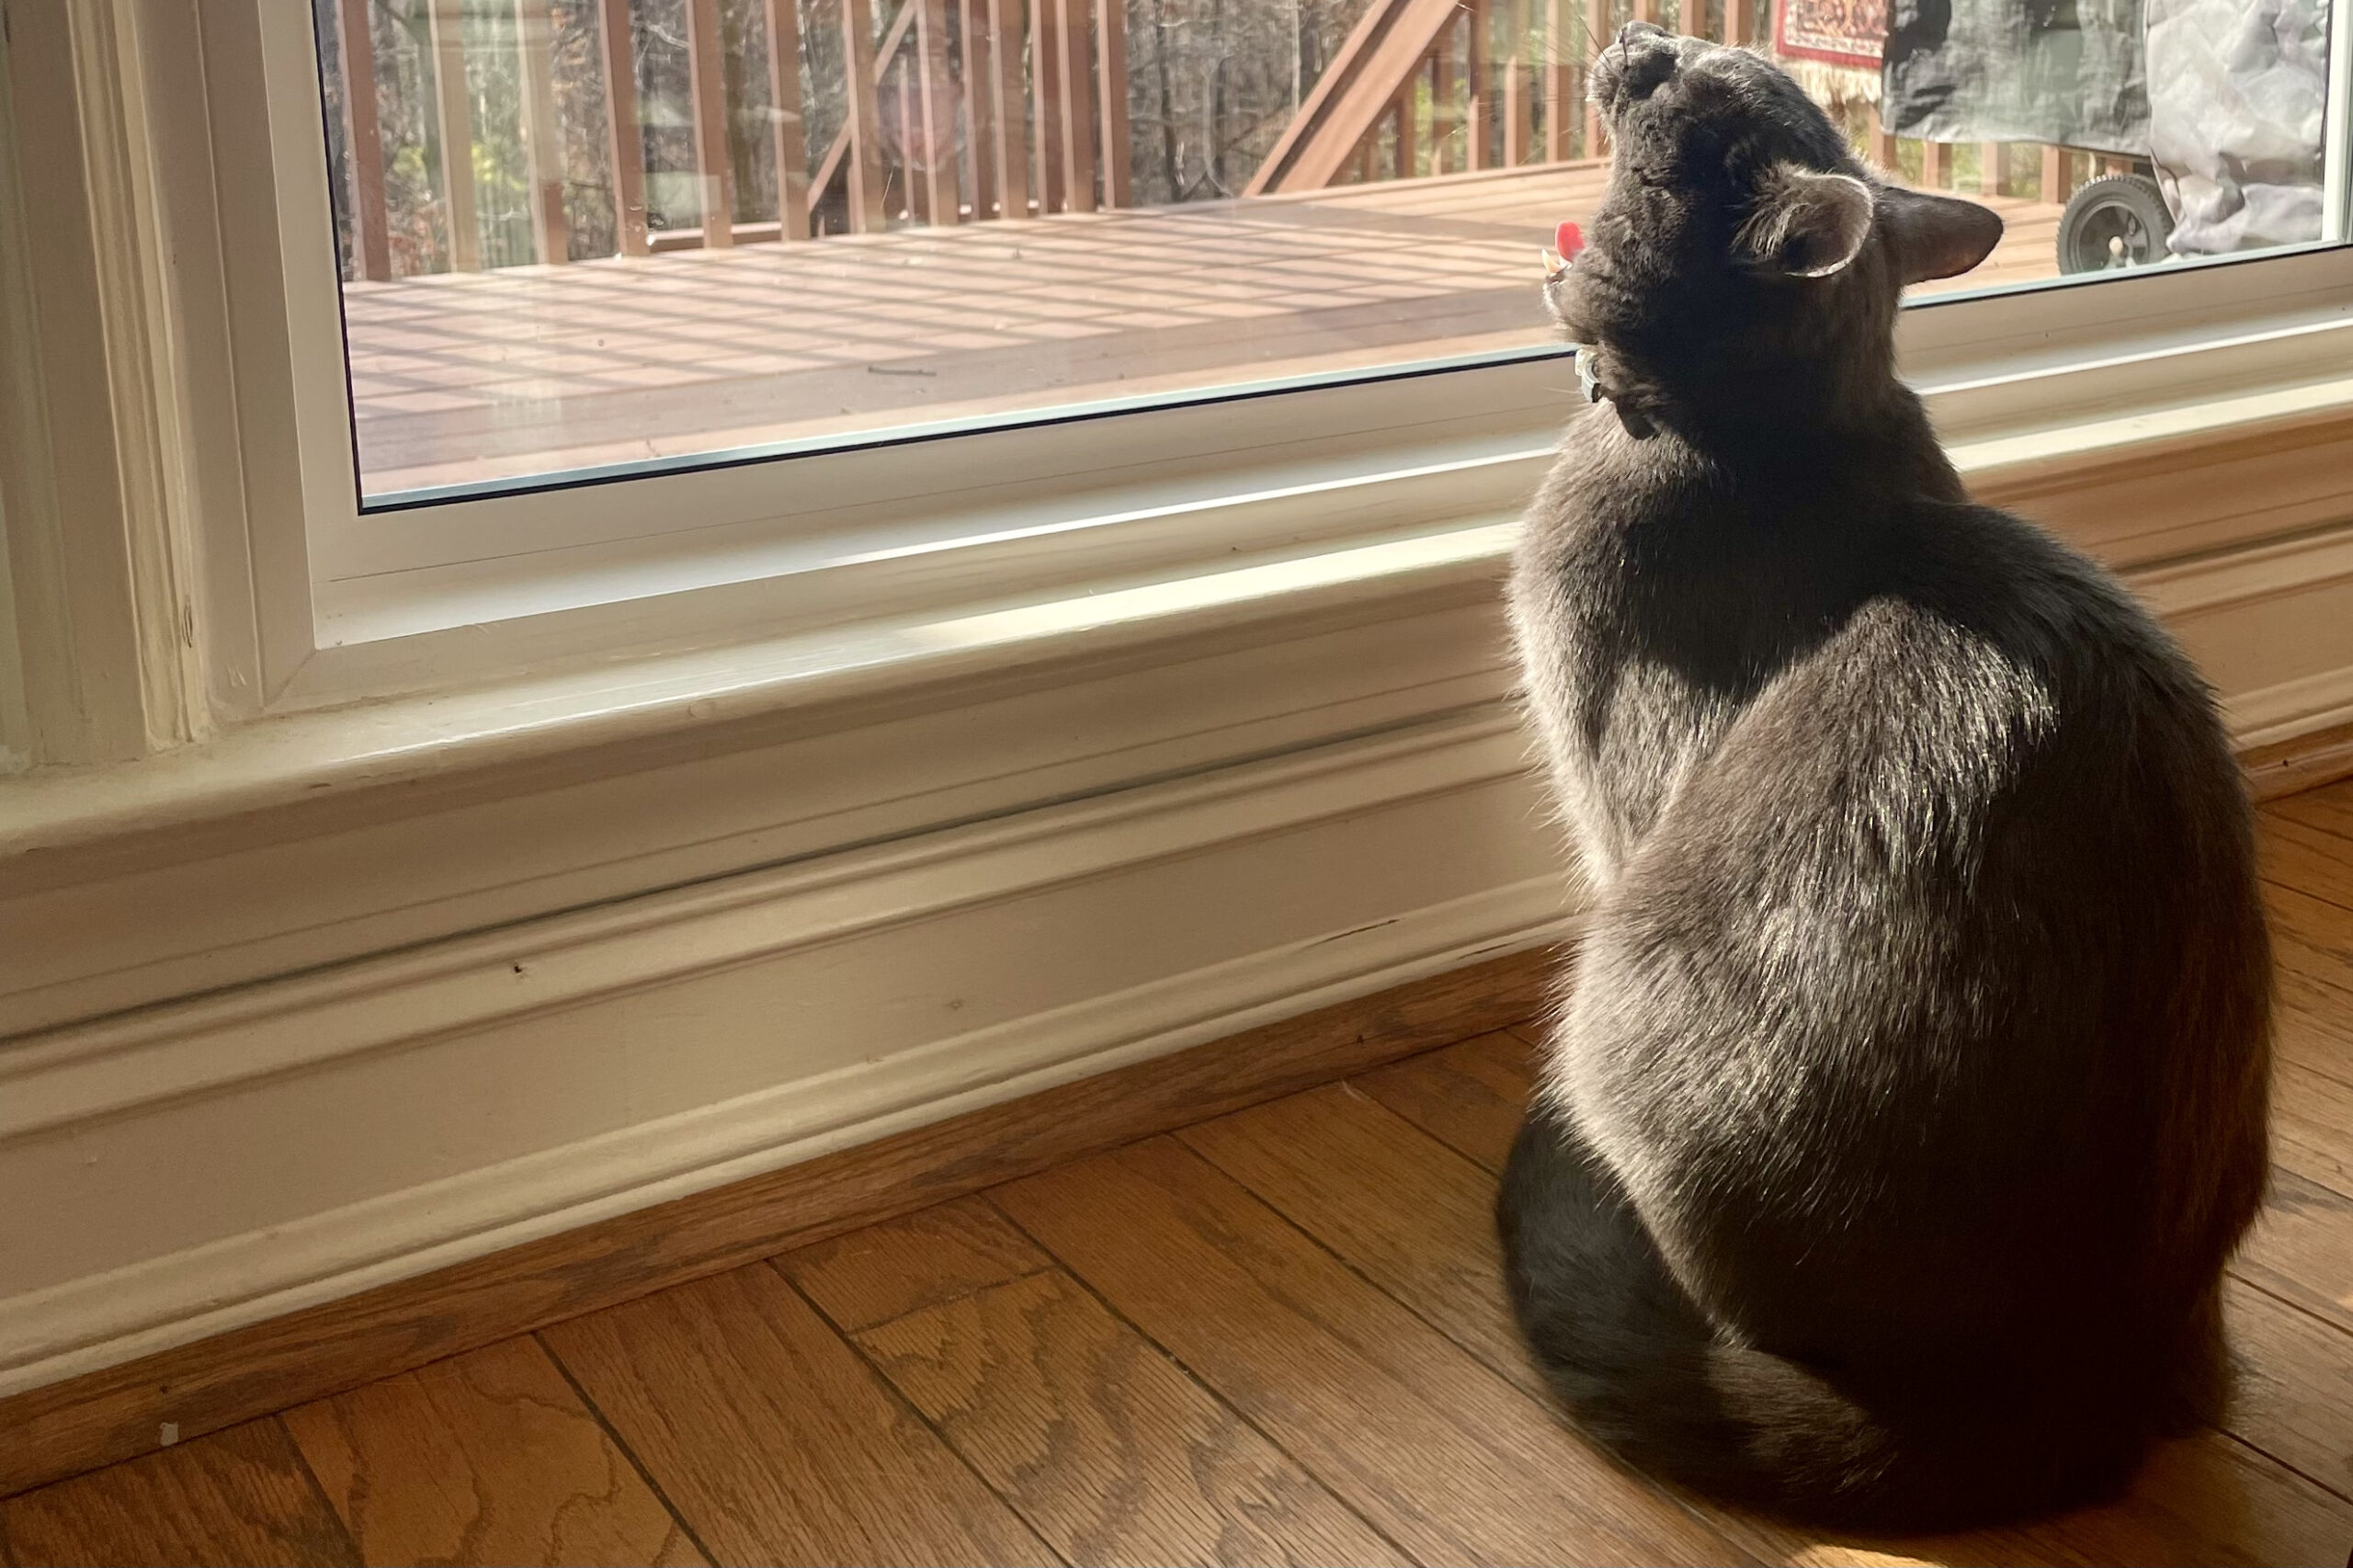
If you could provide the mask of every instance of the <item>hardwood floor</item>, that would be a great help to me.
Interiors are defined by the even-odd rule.
[[[1002,1562],[2343,1562],[2353,1547],[2353,780],[2264,807],[2264,857],[2280,969],[2275,1183],[2264,1220],[2234,1267],[2227,1298],[2241,1387],[2227,1424],[2163,1449],[2123,1503],[2009,1530],[1884,1541],[1806,1534],[1680,1497],[1608,1463],[1553,1419],[1506,1321],[1486,1214],[1494,1180],[1531,1080],[1532,1031],[1489,1032],[602,1310],[0,1502],[0,1550],[12,1563]]]

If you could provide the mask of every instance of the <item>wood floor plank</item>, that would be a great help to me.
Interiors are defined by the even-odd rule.
[[[2272,1113],[2272,1153],[2279,1166],[2344,1194],[2353,1195],[2353,1085],[2303,1066],[2300,1062],[2281,1061],[2275,1065]]]
[[[1163,1137],[998,1189],[996,1201],[1049,1251],[1392,1540],[1424,1562],[1572,1561],[1723,1562],[1742,1557],[1727,1541],[1571,1437],[1534,1402],[1381,1293],[1183,1145]]]
[[[722,1564],[791,1562],[1051,1563],[1059,1560],[918,1419],[774,1268],[759,1263],[548,1328],[542,1338],[634,1453],[697,1536]]]
[[[2347,908],[2353,908],[2353,838],[2311,823],[2297,812],[2298,801],[2288,800],[2263,809],[2257,838],[2259,864],[2265,880]]]
[[[535,1340],[519,1337],[287,1412],[282,1419],[370,1568],[431,1561],[449,1564],[701,1563],[700,1554]]]
[[[2263,890],[2267,914],[2276,940],[2285,935],[2302,961],[2301,968],[2317,981],[2341,993],[2353,980],[2346,967],[2353,959],[2353,947],[2348,947],[2347,935],[2353,932],[2353,910],[2290,882],[2268,880]]]
[[[2353,1082],[2353,912],[2275,883],[2266,890],[2275,961],[2275,998],[2279,1017],[2275,1043],[2280,1056],[2346,1082]]]
[[[2225,1285],[2231,1341],[2237,1352],[2239,1374],[2226,1426],[2251,1445],[2347,1500],[2353,1500],[2353,1332],[2237,1279]]]
[[[1542,1401],[1545,1386],[1525,1352],[1503,1293],[1500,1254],[1494,1228],[1495,1176],[1443,1145],[1350,1083],[1303,1093],[1183,1131],[1176,1136],[1495,1371]]]
[[[209,1564],[236,1565],[355,1563],[359,1559],[343,1526],[305,1471],[301,1456],[277,1418],[271,1417],[234,1426],[0,1502],[0,1533],[19,1568],[34,1565]]]
[[[2338,1325],[2353,1331],[2353,1197],[2276,1166],[2263,1211],[2231,1267],[2234,1272]]]
[[[2340,1017],[2320,1011],[2304,999],[2281,996],[2275,1005],[2275,1061],[2289,1063],[2327,1078],[2343,1087],[2353,1087],[2353,1012]]]
[[[1064,1557],[1075,1562],[1155,1564],[1243,1562],[1385,1563],[1407,1561],[1285,1455],[1210,1394],[1064,1273],[1035,1274],[889,1322],[855,1336],[870,1358],[972,1466]]]
[[[780,1256],[775,1262],[833,1322],[846,1332],[854,1332],[1046,1268],[1051,1261],[984,1200],[968,1198]]]
[[[2267,801],[2259,812],[2259,820],[2267,831],[2274,820],[2290,820],[2353,840],[2353,778]],[[2348,727],[2343,739],[2353,744],[2353,727]]]
[[[2063,1542],[2086,1562],[2164,1565],[2336,1563],[2353,1548],[2353,1506],[2224,1434],[2210,1432],[2160,1448],[2138,1479],[2127,1502],[2080,1512],[2033,1528],[2034,1536]]]
[[[1360,1075],[1353,1081],[1368,1095],[1455,1151],[1493,1172],[1501,1170],[1533,1081],[1537,1051],[1515,1030],[1504,1030],[1483,1035]]]

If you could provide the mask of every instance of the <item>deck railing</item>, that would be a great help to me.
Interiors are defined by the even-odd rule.
[[[337,180],[347,267],[354,278],[664,250],[1025,218],[1127,206],[1162,149],[1132,147],[1130,28],[1162,14],[1159,0],[317,0],[343,167]],[[1604,135],[1583,95],[1590,45],[1631,18],[1667,22],[1722,41],[1755,42],[1766,23],[1758,0],[1686,0],[1663,17],[1662,0],[1324,0],[1345,37],[1292,95],[1239,195],[1310,191],[1336,185],[1522,166],[1598,155]],[[649,129],[640,89],[641,61],[655,6],[686,45],[684,104],[664,100],[691,142],[691,211],[649,209]],[[397,244],[381,106],[386,71],[424,108],[400,153],[405,196]],[[1897,142],[1871,124],[1869,153],[1932,187],[1953,184],[1953,147]],[[490,224],[476,190],[493,136],[519,161],[524,224],[513,216],[514,174],[504,176],[505,218]],[[2032,178],[2044,199],[2063,199],[2078,181],[2084,156],[2045,147]],[[1153,57],[1166,165],[1162,199],[1176,175],[1165,54]],[[1978,153],[1977,189],[2011,192],[2008,150],[1990,143]],[[603,187],[584,193],[580,153],[598,142]],[[593,226],[569,221],[567,203],[596,197]],[[764,126],[767,146],[747,156],[745,124]],[[494,63],[501,91],[473,86]],[[745,222],[746,206],[777,215]]]
[[[1131,201],[1123,0],[899,0],[883,21],[870,0],[828,0],[842,67],[838,128],[812,166],[802,54],[805,0],[758,0],[767,64],[763,109],[773,139],[773,222],[713,222],[710,215],[738,212],[738,164],[728,142],[740,106],[732,103],[718,0],[684,0],[693,153],[702,222],[659,230],[649,223],[645,140],[637,88],[637,27],[630,0],[595,0],[605,158],[620,254],[879,230],[906,223],[955,223],[1120,207]],[[341,174],[352,273],[369,278],[392,278],[384,139],[379,122],[378,47],[369,0],[334,0],[333,74],[345,167]],[[458,271],[483,267],[466,20],[480,0],[420,0],[430,54],[429,177],[447,266]],[[574,258],[567,223],[552,0],[497,0],[512,6],[513,74],[535,261],[554,263]]]

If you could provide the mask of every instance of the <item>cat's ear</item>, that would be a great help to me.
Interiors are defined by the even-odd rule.
[[[1844,174],[1822,173],[1786,164],[1775,166],[1759,184],[1756,203],[1736,241],[1748,265],[1759,271],[1796,278],[1822,278],[1839,272],[1859,255],[1870,233],[1874,213],[1873,191],[1863,181]]]
[[[1956,276],[1975,267],[1992,252],[2004,233],[2004,221],[1991,210],[1972,201],[1888,186],[1879,192],[1881,225],[1902,281],[1909,284]]]

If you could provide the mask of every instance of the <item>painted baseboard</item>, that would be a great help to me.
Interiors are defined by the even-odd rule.
[[[2220,695],[2236,743],[2246,752],[2274,747],[2353,722],[2353,528],[2337,527],[2129,574],[2128,580],[2182,641]]]
[[[922,1124],[1168,1053],[1262,1023],[1566,937],[1560,878],[1550,875],[1389,919],[1371,931],[1321,937],[1074,1004],[1053,1013],[949,1038],[873,1062],[843,1068],[99,1275],[0,1304],[0,1396],[125,1360],[886,1136]]]
[[[522,1243],[1562,935],[1568,891],[1524,779],[1525,748],[1507,714],[1487,711],[1292,757],[956,830],[836,861],[764,871],[70,1030],[14,1053],[0,1082],[0,1176],[43,1221],[5,1266],[18,1287],[0,1301],[0,1394],[17,1392]],[[324,1116],[370,1145],[372,1193],[325,1204],[285,1190],[253,1135],[297,1141]],[[437,1160],[434,1142],[502,1082],[569,1102],[567,1110],[493,1122]],[[196,1226],[216,1233],[91,1269],[60,1249],[96,1236],[165,1238]],[[1005,996],[943,994],[915,976],[946,976],[991,949],[1010,974]],[[775,1033],[778,1019],[823,1006],[824,1050]],[[91,1163],[131,1174],[112,1186],[83,1179]],[[312,1159],[331,1192],[331,1146]],[[53,1278],[21,1284],[44,1256]],[[1273,870],[1289,889],[1249,886]],[[1255,898],[1275,919],[1233,908]]]

